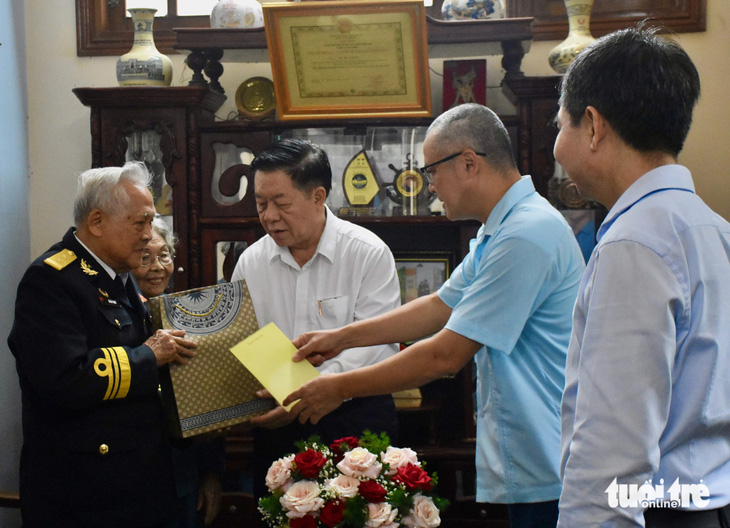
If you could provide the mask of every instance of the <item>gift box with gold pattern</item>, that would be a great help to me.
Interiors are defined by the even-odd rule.
[[[259,329],[246,282],[242,280],[158,296],[149,300],[154,328],[185,330],[187,338],[197,342],[197,355],[185,365],[171,364],[169,369],[162,369],[161,388],[167,416],[173,436],[188,437],[239,424],[274,407],[273,399],[258,399],[254,393],[263,387],[228,349]]]

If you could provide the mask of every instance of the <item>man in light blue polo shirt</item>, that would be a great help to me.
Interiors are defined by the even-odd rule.
[[[511,528],[554,528],[558,517],[560,437],[560,404],[571,324],[571,315],[585,261],[572,231],[560,213],[537,194],[529,176],[521,177],[516,166],[508,133],[496,115],[484,106],[468,104],[452,108],[434,121],[425,138],[423,176],[443,202],[448,219],[477,219],[483,223],[465,259],[437,293],[416,299],[388,313],[334,330],[304,334],[293,342],[300,348],[296,360],[312,355],[316,360],[332,357],[343,349],[380,343],[403,342],[431,335],[379,364],[341,374],[317,378],[289,396],[285,403],[300,399],[291,412],[315,423],[347,398],[385,393],[417,386],[461,369],[473,357],[477,365],[477,502],[507,503]]]

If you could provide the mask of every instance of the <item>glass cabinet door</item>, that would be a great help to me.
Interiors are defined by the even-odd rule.
[[[366,127],[292,128],[281,134],[278,138],[290,138],[307,139],[319,145],[327,152],[333,175],[332,190],[326,204],[337,214],[345,216],[398,216],[438,214],[442,210],[438,201],[418,171],[423,165],[423,144],[427,126],[371,126]]]

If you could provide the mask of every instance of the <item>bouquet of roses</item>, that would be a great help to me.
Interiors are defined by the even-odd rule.
[[[403,526],[410,528],[434,528],[440,525],[440,511],[448,507],[448,501],[430,494],[437,482],[436,474],[430,475],[425,471],[415,452],[408,448],[391,447],[387,434],[376,435],[366,431],[362,438],[346,437],[335,441],[329,446],[320,444],[316,438],[297,444],[301,451],[275,461],[271,466],[266,477],[266,484],[271,493],[259,500],[259,509],[265,522],[272,528],[397,528]]]

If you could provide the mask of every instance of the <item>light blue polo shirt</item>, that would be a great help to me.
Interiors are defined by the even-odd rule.
[[[536,192],[530,176],[525,176],[510,188],[498,203],[470,245],[470,251],[437,294],[453,311],[445,328],[485,345],[475,356],[477,371],[477,435],[476,458],[478,502],[508,503],[537,502],[559,499],[561,488],[559,477],[560,445],[560,402],[565,383],[566,356],[571,332],[571,316],[584,266],[583,256],[571,229],[561,214]]]

